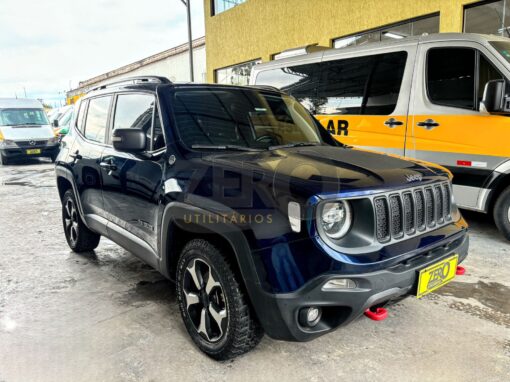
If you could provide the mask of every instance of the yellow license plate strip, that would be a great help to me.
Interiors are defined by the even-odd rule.
[[[41,153],[41,149],[27,149],[26,152],[26,154],[39,154]]]
[[[434,291],[450,282],[455,276],[458,263],[458,255],[453,255],[420,271],[417,292],[417,297],[420,298]]]

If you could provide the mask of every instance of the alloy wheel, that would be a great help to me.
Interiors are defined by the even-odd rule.
[[[72,199],[68,199],[65,204],[64,208],[64,212],[65,232],[68,237],[72,243],[76,243],[78,239],[78,231],[79,227],[78,216],[74,201]]]
[[[215,270],[202,259],[194,258],[187,265],[183,280],[183,291],[186,301],[186,311],[196,330],[204,339],[210,342],[217,342],[222,338],[226,331],[228,323],[228,318],[226,301],[224,292]]]

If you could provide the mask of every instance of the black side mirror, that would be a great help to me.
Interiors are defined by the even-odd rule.
[[[142,129],[132,128],[120,128],[113,130],[112,140],[114,149],[118,151],[125,152],[140,152],[146,150],[146,133]]]
[[[505,80],[501,79],[496,80],[492,80],[487,82],[485,86],[482,102],[487,112],[497,114],[506,113],[510,112],[510,101],[505,96]]]
[[[59,123],[57,119],[55,119],[54,121],[53,119],[52,126],[56,128],[57,127],[59,127]]]

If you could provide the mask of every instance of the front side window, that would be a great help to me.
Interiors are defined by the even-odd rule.
[[[292,97],[282,94],[260,91],[253,89],[231,89],[190,88],[176,90],[173,96],[174,119],[180,138],[186,146],[192,148],[202,146],[233,146],[256,149],[267,149],[273,146],[300,143],[319,144],[321,140],[319,130],[313,119],[304,107]]]
[[[108,120],[108,116],[110,104],[112,97],[110,96],[104,96],[90,99],[89,102],[87,117],[85,122],[84,133],[86,138],[92,141],[100,143],[105,143],[106,132]]]
[[[434,103],[441,105],[470,109],[474,109],[475,79],[475,50],[468,48],[434,48],[429,50],[427,57],[427,87],[429,99]]]
[[[120,128],[137,128],[143,130],[147,137],[147,150],[150,151],[153,115],[154,113],[155,98],[153,95],[143,94],[120,94],[117,99],[113,124],[113,130]]]
[[[427,61],[427,89],[429,98],[431,102],[441,105],[475,110],[479,110],[485,87],[488,81],[504,78],[501,74],[484,55],[475,49],[467,48],[434,48],[429,50]]]
[[[46,114],[43,109],[27,108],[8,108],[4,109],[0,109],[0,126],[11,126],[34,125],[45,125],[49,124]]]

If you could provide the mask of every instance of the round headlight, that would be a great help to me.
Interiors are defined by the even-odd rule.
[[[321,219],[320,223],[324,232],[329,238],[337,240],[343,237],[348,231],[352,222],[352,215],[350,206],[347,201],[341,201],[339,202],[325,203],[322,208]]]

